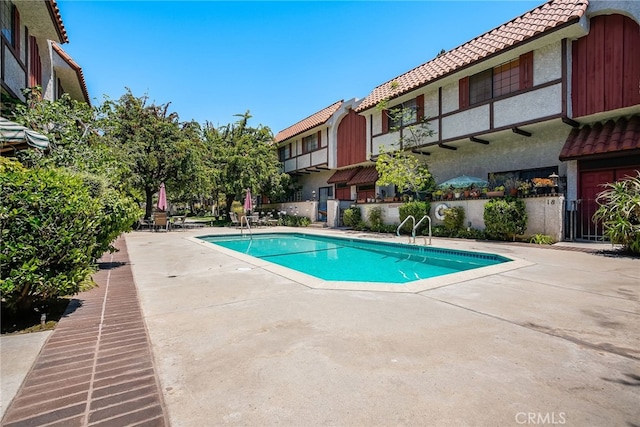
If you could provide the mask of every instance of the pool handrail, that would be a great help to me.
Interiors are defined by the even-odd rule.
[[[428,215],[424,215],[417,224],[414,225],[413,232],[412,236],[413,234],[414,244],[415,242],[415,236],[416,230],[421,223],[426,219],[428,219],[429,227],[429,241],[428,245],[431,245],[432,231],[432,224],[431,219]],[[427,245],[426,240],[426,236],[425,239],[425,245]]]
[[[242,221],[244,218],[248,231],[249,231],[250,239],[252,239],[252,234],[250,224],[248,219],[245,214],[244,216],[240,216],[240,219],[239,224],[240,228],[241,236],[243,235]]]
[[[410,219],[414,220],[413,221],[413,224],[412,235],[409,239],[409,243],[412,243],[412,237],[413,237],[413,243],[415,243],[415,217],[412,215],[408,215],[400,224],[397,228],[396,232],[398,237],[400,237],[400,230],[405,223]]]

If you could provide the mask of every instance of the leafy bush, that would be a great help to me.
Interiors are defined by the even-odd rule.
[[[130,230],[139,213],[133,201],[121,198],[110,190],[105,189],[95,180],[58,169],[27,169],[17,162],[0,157],[0,285],[1,297],[6,308],[12,311],[26,310],[37,303],[62,296],[75,294],[90,284],[90,276],[95,270],[95,261],[106,250],[113,250],[110,243],[123,231]]]
[[[399,207],[399,214],[401,223],[410,215],[414,217],[416,221],[416,223],[420,221],[424,215],[428,215],[430,208],[430,203],[426,201],[415,201],[411,202],[408,202]],[[403,225],[402,230],[406,233],[412,233],[413,221],[408,221]],[[416,231],[416,234],[420,234],[428,226],[428,222],[424,221]]]
[[[352,206],[344,211],[343,216],[343,224],[348,227],[354,227],[362,221],[360,208],[356,206]]]
[[[554,243],[555,243],[555,239],[551,236],[538,233],[532,236],[529,241],[530,243],[542,245],[550,245]]]
[[[485,204],[483,217],[485,224],[485,233],[490,239],[507,240],[511,237],[515,242],[515,236],[519,234],[523,234],[527,226],[527,216],[525,208],[525,203],[520,199],[507,197],[507,198],[499,198],[490,200]]]
[[[444,225],[446,229],[452,232],[462,229],[464,224],[465,214],[464,208],[461,206],[457,206],[446,209],[444,213]]]
[[[640,172],[634,177],[629,177],[613,183],[606,184],[606,189],[597,195],[596,200],[600,206],[594,215],[594,221],[602,221],[605,236],[614,244],[621,244],[625,249],[637,254],[640,254]]]
[[[308,227],[311,223],[310,218],[303,216],[293,215],[289,215],[285,214],[280,216],[278,220],[278,225],[282,226],[297,227]]]
[[[383,221],[383,213],[381,207],[373,207],[368,212],[368,223],[371,230],[375,232],[381,232],[384,226]]]

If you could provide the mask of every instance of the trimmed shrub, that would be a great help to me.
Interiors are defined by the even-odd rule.
[[[383,223],[383,213],[381,207],[373,207],[368,212],[368,223],[371,230],[375,232],[379,232],[383,231],[384,224]]]
[[[428,215],[430,210],[430,203],[427,201],[411,201],[413,202],[408,202],[399,207],[400,222],[404,221],[408,216],[412,215],[415,219],[416,223],[420,221],[424,215]],[[412,221],[409,221],[404,224],[401,230],[407,233],[411,233],[413,225]],[[416,231],[416,234],[421,234],[424,229],[428,227],[428,222],[424,221]]]
[[[37,303],[63,296],[73,295],[91,285],[90,276],[95,270],[95,263],[105,250],[114,250],[110,244],[121,232],[130,230],[140,212],[133,201],[119,197],[116,193],[100,187],[96,180],[57,169],[27,169],[17,162],[0,157],[0,289],[4,307],[12,311],[27,310]]]
[[[460,206],[457,206],[446,209],[444,213],[444,225],[447,230],[452,233],[462,229],[464,224],[465,214],[464,208]]]
[[[344,211],[343,216],[343,224],[348,227],[355,227],[362,222],[361,213],[360,208],[356,206],[352,206]]]
[[[528,218],[524,201],[521,199],[508,197],[506,198],[498,198],[489,200],[484,207],[484,212],[483,216],[485,224],[485,232],[488,238],[496,240],[507,240],[511,237],[515,242],[515,237],[524,233],[527,227],[527,222]]]

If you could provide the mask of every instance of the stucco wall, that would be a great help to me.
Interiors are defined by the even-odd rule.
[[[4,46],[4,81],[15,94],[22,100],[24,100],[21,90],[25,88],[25,73],[9,49]]]
[[[558,241],[563,239],[564,196],[550,196],[548,197],[540,197],[524,198],[528,217],[526,235],[543,234],[551,236]],[[435,211],[440,204],[444,204],[449,207],[462,206],[465,212],[464,226],[484,231],[485,225],[483,217],[484,213],[484,205],[491,199],[473,199],[455,200],[432,201],[429,215],[433,225],[443,224],[443,222],[436,219]],[[360,209],[363,220],[367,221],[368,213],[372,208],[381,207],[383,214],[383,223],[388,224],[400,224],[399,209],[402,203],[373,203],[357,205]]]
[[[494,107],[494,126],[498,128],[512,124],[536,119],[562,113],[562,87],[560,83],[555,85],[524,93],[520,95],[495,102]]]
[[[543,47],[534,51],[534,63],[533,61],[534,71],[533,75],[534,81],[534,85],[542,84],[562,77],[562,53],[561,42],[558,41]]]

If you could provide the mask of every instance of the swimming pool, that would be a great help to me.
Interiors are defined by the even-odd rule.
[[[358,239],[313,235],[301,233],[267,233],[253,235],[252,239],[247,235],[203,236],[198,238],[209,243],[304,273],[328,281],[357,282],[374,282],[396,284],[404,284],[418,280],[427,279],[512,261],[500,255],[386,242],[374,242]]]

